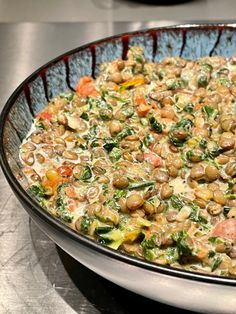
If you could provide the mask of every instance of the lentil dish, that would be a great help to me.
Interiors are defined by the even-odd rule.
[[[29,182],[29,191],[45,209],[75,230],[107,246],[156,263],[189,270],[224,276],[236,276],[236,101],[236,61],[234,57],[227,59],[220,56],[205,57],[195,60],[188,60],[178,57],[168,57],[155,64],[144,59],[142,47],[131,47],[125,60],[118,59],[101,65],[101,72],[97,78],[83,77],[79,81],[75,91],[62,94],[50,101],[43,111],[36,116],[31,130],[21,145],[20,154],[24,172]]]

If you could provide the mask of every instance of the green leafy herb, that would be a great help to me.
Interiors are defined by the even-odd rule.
[[[101,92],[101,96],[102,100],[106,101],[106,97],[108,96],[108,91],[106,90],[102,90]]]
[[[194,108],[194,104],[192,103],[190,103],[186,105],[183,110],[186,112],[191,113],[192,113]]]
[[[213,147],[211,150],[209,150],[208,149],[204,152],[206,153],[203,153],[201,158],[203,159],[201,160],[207,160],[211,161],[216,158],[216,157],[222,153],[222,149],[218,146]]]
[[[191,129],[193,125],[193,123],[191,120],[187,119],[183,119],[181,120],[171,127],[171,130],[170,130],[168,135],[170,143],[175,146],[180,148],[191,135]],[[183,137],[179,137],[175,136],[176,131],[180,131],[180,130],[185,132],[187,136]]]
[[[203,63],[199,66],[201,66],[201,71],[204,72],[208,72],[208,73],[213,71],[213,68],[211,64],[205,63]]]
[[[87,134],[83,135],[83,138],[86,140],[92,140],[96,138],[97,134],[97,125],[93,125],[95,126],[92,126]]]
[[[39,201],[43,198],[45,197],[45,191],[44,187],[40,184],[33,184],[35,185],[31,185],[28,189],[28,192],[31,194]]]
[[[215,73],[218,75],[224,74],[228,74],[229,73],[229,69],[225,67],[221,68]]]
[[[219,81],[221,85],[228,87],[230,87],[231,83],[230,85],[230,80],[227,78],[220,78]]]
[[[199,145],[200,147],[205,149],[207,146],[207,140],[203,139],[201,139],[199,143]]]
[[[228,213],[229,212],[231,208],[227,206],[224,206],[223,209],[223,213],[224,217],[227,217]]]
[[[172,238],[174,242],[175,241],[177,246],[178,252],[180,256],[191,256],[192,254],[193,249],[191,246],[188,242],[188,235],[186,231],[185,230],[181,230],[181,231],[176,232],[172,234]]]
[[[73,219],[73,215],[67,210],[67,206],[65,198],[66,198],[65,193],[65,188],[67,185],[66,183],[62,183],[57,189],[56,206],[56,215],[61,219],[68,223],[71,223]]]
[[[86,234],[88,233],[88,231],[89,227],[92,222],[91,216],[90,218],[87,214],[86,214],[82,216],[81,223],[81,231]]]
[[[111,138],[106,138],[102,141],[104,142],[103,148],[104,147],[106,151],[110,152],[114,147],[118,147],[118,144],[117,139]]]
[[[107,121],[111,119],[112,117],[112,111],[111,109],[103,108],[99,110],[99,114],[100,118],[104,121]]]
[[[102,190],[104,191],[108,189],[108,183],[107,185],[106,183],[102,185]]]
[[[35,199],[39,202],[42,207],[47,207],[47,200],[44,187],[39,183],[37,183],[30,186],[27,191],[32,195],[33,195]]]
[[[202,107],[203,112],[207,115],[208,118],[210,118],[213,114],[215,110],[214,107],[213,107],[209,105],[206,105]]]
[[[157,246],[156,243],[156,235],[153,234],[150,239],[146,240],[145,238],[141,243],[141,247],[144,249],[152,249],[156,247]]]
[[[89,180],[92,176],[92,172],[89,166],[85,166],[80,176],[80,180],[85,181]]]
[[[64,93],[60,94],[61,99],[62,98],[64,98],[69,102],[71,102],[73,100],[75,93],[71,93],[65,94],[67,93]]]
[[[83,120],[89,121],[89,117],[88,113],[84,112],[80,115],[80,118],[85,119]]]
[[[168,247],[166,250],[166,256],[165,254],[167,262],[169,265],[179,260],[179,252],[177,247]]]
[[[104,205],[109,207],[117,211],[121,210],[120,209],[120,205],[116,202],[118,200],[112,199],[111,200],[107,200],[104,204]]]
[[[193,203],[190,203],[189,205],[191,208],[191,212],[189,218],[189,219],[202,225],[206,225],[207,224],[207,220],[200,215],[199,207]]]
[[[191,150],[190,150],[186,152],[186,158],[191,161],[194,156],[195,156],[193,151]]]
[[[124,138],[133,134],[134,131],[133,130],[129,125],[125,125],[127,126],[116,136],[117,141],[120,141]]]
[[[134,54],[134,59],[137,63],[142,64],[143,64],[144,61],[142,56],[137,54]]]
[[[110,97],[117,100],[118,101],[124,104],[128,105],[130,102],[130,100],[129,99],[125,99],[121,97],[116,97],[118,96],[111,95]]]
[[[149,120],[150,124],[152,129],[158,133],[162,133],[163,128],[161,124],[157,121],[155,117],[151,117]]]
[[[211,258],[215,256],[216,254],[216,252],[215,252],[211,250],[211,251],[208,252],[208,258]]]
[[[46,129],[45,124],[44,126],[43,122],[39,122],[36,124],[36,128],[41,129]]]
[[[93,140],[95,141],[92,141],[90,145],[92,149],[93,148],[101,146],[100,145],[98,141],[97,140]]]
[[[224,243],[224,240],[222,238],[214,236],[212,236],[208,238],[208,242],[212,243],[213,244],[220,244]]]
[[[128,192],[126,191],[128,190],[118,190],[118,189],[114,191],[113,198],[117,201],[121,198],[126,197]]]
[[[122,154],[121,150],[119,148],[115,147],[111,150],[111,151],[109,155],[110,160],[113,162],[117,161],[121,158]]]
[[[162,81],[165,75],[165,71],[166,70],[162,69],[158,72],[158,77],[160,81]]]
[[[87,149],[87,145],[81,144],[80,143],[79,148],[83,149],[81,150],[86,150]],[[92,147],[92,146],[91,145],[91,147]]]
[[[212,272],[216,270],[220,265],[222,262],[222,258],[218,256],[214,259],[214,261],[212,265],[211,270]]]
[[[148,149],[150,145],[155,142],[155,140],[153,136],[154,135],[148,134],[143,140],[144,145],[145,145]]]
[[[179,210],[184,206],[184,204],[177,196],[173,195],[172,195],[170,199],[172,207],[176,209],[180,209]]]
[[[141,182],[132,183],[128,186],[128,190],[143,189],[147,187],[149,187],[154,186],[155,182],[156,181],[145,181]]]
[[[129,118],[133,116],[134,112],[134,111],[133,107],[129,106],[131,105],[123,104],[121,108],[122,113],[127,117],[125,118]]]
[[[181,79],[170,79],[166,81],[166,84],[168,89],[173,90],[184,88],[186,85],[185,81]]]
[[[209,81],[208,77],[204,72],[202,73],[201,73],[198,79],[198,86],[199,88],[202,87],[204,88],[208,85]]]

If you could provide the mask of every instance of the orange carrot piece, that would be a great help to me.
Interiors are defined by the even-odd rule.
[[[149,105],[142,104],[138,106],[137,111],[138,115],[141,117],[142,117],[146,116],[148,112],[149,112],[151,108],[150,105]]]

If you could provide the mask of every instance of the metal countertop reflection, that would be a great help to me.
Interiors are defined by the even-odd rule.
[[[11,191],[0,169],[0,314],[49,314],[53,313],[62,314],[87,313],[91,314],[104,313],[116,313],[120,314],[141,312],[145,313],[154,308],[156,313],[165,313],[184,314],[189,312],[158,303],[132,293],[109,282],[87,269],[59,248],[48,238],[43,234],[29,217]],[[52,58],[68,50],[97,39],[117,33],[169,24],[179,24],[174,22],[122,23],[58,23],[38,24],[34,23],[0,24],[0,110],[17,85],[37,68]],[[148,286],[148,281],[143,283]]]

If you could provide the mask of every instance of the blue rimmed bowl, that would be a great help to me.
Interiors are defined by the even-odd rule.
[[[42,230],[58,245],[77,260],[92,270],[111,281],[134,292],[152,299],[175,306],[204,313],[236,313],[236,279],[218,277],[206,274],[195,273],[159,265],[132,257],[110,249],[75,232],[43,209],[25,190],[27,182],[21,170],[21,164],[19,158],[19,146],[29,130],[34,116],[45,107],[50,99],[59,94],[74,89],[80,77],[86,75],[97,76],[101,63],[120,57],[125,58],[129,47],[133,45],[140,45],[144,47],[145,56],[149,60],[157,61],[166,56],[180,56],[191,59],[210,55],[221,55],[228,58],[236,53],[236,24],[229,24],[203,25],[186,25],[154,29],[128,33],[107,38],[75,49],[51,61],[33,73],[16,89],[7,102],[1,114],[0,121],[0,162],[4,173],[13,191],[25,209]]]

